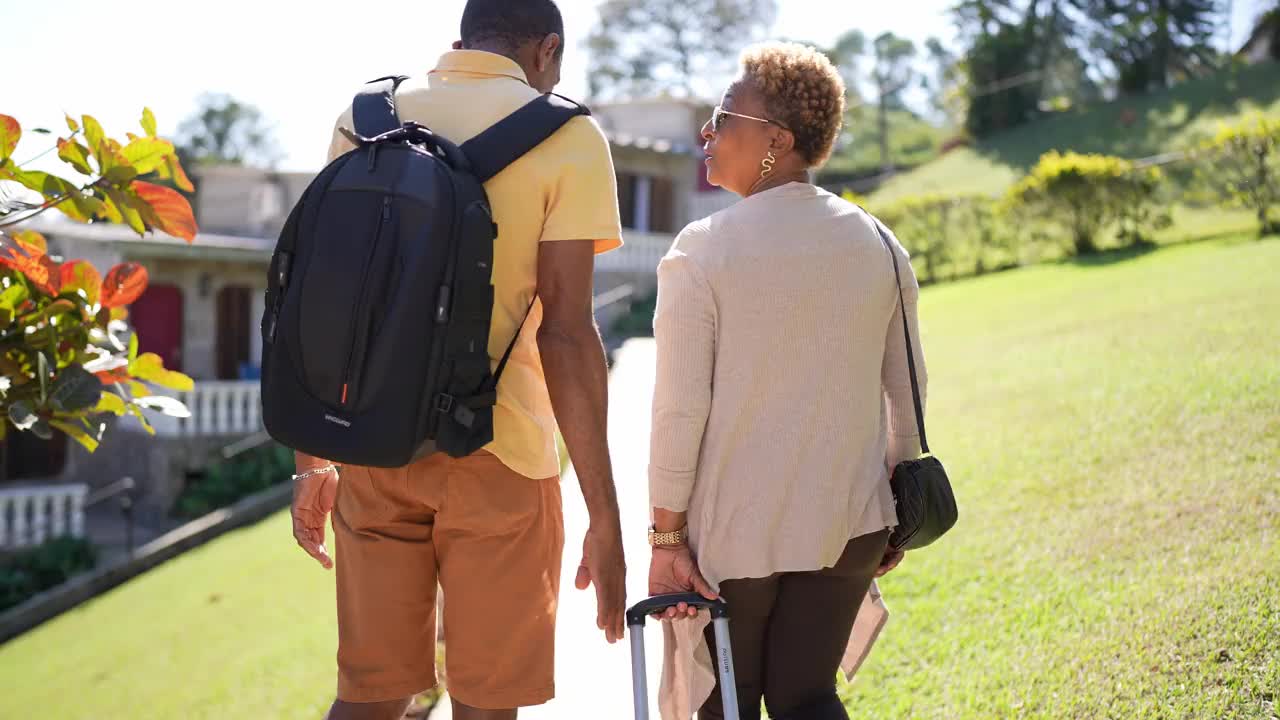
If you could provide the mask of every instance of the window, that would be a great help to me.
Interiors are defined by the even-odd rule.
[[[674,231],[675,218],[674,205],[674,184],[669,178],[627,173],[619,173],[617,177],[620,215],[623,228],[644,232],[670,233]]]

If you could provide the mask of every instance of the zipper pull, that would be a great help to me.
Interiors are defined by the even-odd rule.
[[[436,313],[436,322],[440,324],[448,323],[449,317],[451,294],[450,286],[442,285],[439,291]]]
[[[382,217],[384,221],[390,221],[392,213],[392,201],[389,196],[384,198],[383,203]]]

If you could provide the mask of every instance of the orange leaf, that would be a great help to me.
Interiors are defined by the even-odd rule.
[[[101,303],[105,308],[117,308],[133,303],[145,290],[148,284],[148,273],[145,267],[140,264],[131,262],[117,265],[110,270],[102,284]]]
[[[18,121],[11,116],[0,114],[0,161],[8,159],[16,147],[21,134],[21,127]]]
[[[170,188],[141,181],[137,181],[132,185],[138,196],[148,207],[142,212],[149,222],[168,234],[193,242],[198,231],[196,221],[189,203],[181,194]]]
[[[60,287],[59,292],[76,291],[82,292],[85,299],[91,306],[98,303],[102,287],[101,277],[96,269],[88,262],[84,260],[72,260],[63,264],[60,269]]]
[[[0,265],[13,269],[23,274],[30,283],[49,296],[57,295],[60,283],[60,275],[58,271],[58,265],[37,247],[29,250],[23,242],[11,242],[0,234]]]
[[[179,189],[189,193],[194,191],[194,186],[182,166],[179,158],[176,153],[166,157],[167,174],[172,177],[174,182]]]
[[[47,242],[44,236],[35,231],[29,230],[23,230],[11,233],[11,237],[32,257],[47,254]]]

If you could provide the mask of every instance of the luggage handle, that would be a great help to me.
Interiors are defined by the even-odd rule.
[[[653,596],[636,604],[626,612],[627,627],[644,626],[647,617],[663,612],[682,603],[700,609],[709,609],[713,618],[729,618],[728,605],[722,599],[710,600],[697,593],[677,593]]]
[[[729,616],[728,605],[721,599],[709,600],[697,593],[680,593],[654,596],[640,602],[629,609],[626,616],[631,645],[635,720],[649,720],[648,694],[645,651],[643,633],[647,618],[683,603],[701,609],[710,609],[716,642],[717,655],[714,659],[718,671],[721,689],[732,688],[736,690],[721,693],[725,720],[739,720],[739,712],[729,630]]]

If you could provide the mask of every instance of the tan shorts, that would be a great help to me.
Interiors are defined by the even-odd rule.
[[[559,478],[532,480],[513,472],[492,455],[483,452],[460,460],[437,454],[402,469],[343,467],[333,520],[335,538],[339,640],[338,661],[338,698],[348,702],[381,702],[414,695],[435,686],[436,583],[444,590],[444,626],[448,691],[462,703],[485,710],[544,704],[554,696],[554,635],[564,534]]]

